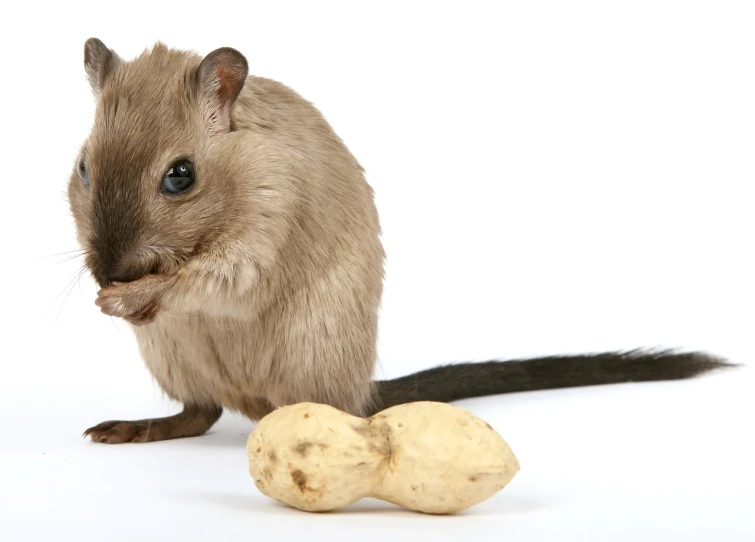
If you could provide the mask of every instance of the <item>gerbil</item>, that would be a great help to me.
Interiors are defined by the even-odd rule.
[[[305,401],[325,403],[356,415],[367,415],[391,405],[417,400],[446,401],[511,392],[638,381],[684,379],[726,364],[707,354],[638,351],[449,365],[388,381],[373,382],[378,314],[382,291],[384,257],[377,211],[361,166],[315,107],[281,83],[248,74],[247,60],[235,49],[220,48],[204,57],[158,45],[127,62],[94,37],[85,43],[84,66],[96,99],[95,121],[72,173],[67,191],[79,241],[86,254],[86,266],[101,288],[96,303],[107,315],[124,318],[131,324],[147,367],[167,395],[185,406],[178,415],[151,420],[104,422],[84,432],[100,443],[143,442],[202,435],[216,422],[225,406],[256,420],[279,406]]]

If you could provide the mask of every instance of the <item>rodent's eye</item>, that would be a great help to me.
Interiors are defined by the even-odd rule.
[[[194,167],[187,161],[179,161],[170,168],[165,175],[162,182],[162,191],[172,194],[177,194],[186,191],[195,183],[196,177]]]
[[[83,158],[79,161],[77,169],[78,174],[81,179],[84,186],[88,188],[90,184],[85,162]]]

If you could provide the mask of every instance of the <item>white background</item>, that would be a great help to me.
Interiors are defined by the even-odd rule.
[[[247,56],[252,73],[281,80],[318,105],[361,162],[377,194],[388,261],[380,340],[380,377],[397,376],[445,362],[656,346],[703,349],[751,366],[755,350],[752,186],[755,149],[755,15],[751,2],[383,2],[268,2],[62,2],[49,6],[15,2],[2,7],[2,124],[2,363],[0,379],[0,540],[295,540],[314,536],[337,540],[616,540],[755,540],[752,425],[754,378],[750,367],[680,383],[640,384],[511,395],[459,402],[490,422],[511,443],[523,469],[499,495],[457,517],[426,517],[369,499],[341,513],[314,515],[288,510],[258,493],[246,469],[244,443],[253,424],[228,413],[205,437],[144,445],[98,446],[79,437],[86,427],[107,419],[133,419],[176,412],[147,374],[126,324],[101,315],[93,303],[95,287],[87,276],[69,283],[82,262],[54,255],[77,248],[63,192],[78,149],[92,123],[93,101],[83,71],[83,41],[94,35],[128,59],[158,40],[205,54],[219,46],[235,46]]]

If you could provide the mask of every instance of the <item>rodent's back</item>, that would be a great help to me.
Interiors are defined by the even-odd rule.
[[[338,211],[332,214],[344,219],[357,218],[379,234],[377,211],[373,201],[373,191],[365,179],[363,169],[318,109],[293,90],[281,83],[264,77],[249,76],[243,89],[234,105],[232,116],[238,129],[256,132],[266,139],[274,140],[285,150],[294,174],[302,183],[300,196],[311,199],[317,206],[311,209],[315,212],[333,208]]]
[[[316,107],[281,82],[250,75],[234,106],[232,114],[237,129],[254,133],[265,140],[274,142],[280,156],[270,156],[271,160],[285,160],[296,207],[293,211],[295,225],[289,238],[291,251],[282,260],[292,259],[293,267],[288,271],[295,275],[299,271],[305,271],[304,281],[337,265],[348,266],[351,277],[362,285],[360,295],[366,295],[378,302],[382,292],[384,252],[380,239],[380,226],[372,188],[367,182],[361,166]],[[300,259],[305,254],[307,262]]]
[[[296,195],[297,208],[288,245],[281,248],[281,260],[286,277],[295,277],[280,309],[284,332],[276,347],[282,370],[296,371],[300,377],[285,376],[289,387],[282,396],[273,392],[267,397],[276,405],[300,401],[305,397],[338,405],[345,410],[358,414],[368,407],[373,393],[372,380],[377,354],[378,313],[383,286],[384,251],[379,237],[380,227],[372,189],[366,180],[363,169],[322,115],[312,104],[281,83],[260,77],[249,77],[233,111],[239,130],[248,130],[276,143],[276,147],[284,154]]]

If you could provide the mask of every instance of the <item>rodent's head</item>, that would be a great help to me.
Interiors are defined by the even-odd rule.
[[[83,146],[69,181],[68,196],[80,243],[86,252],[86,265],[102,288],[115,281],[131,281],[149,273],[170,271],[221,234],[227,223],[217,215],[232,212],[240,196],[231,167],[233,152],[231,107],[243,87],[248,71],[247,61],[239,52],[229,48],[217,49],[203,58],[187,52],[172,50],[160,44],[131,61],[124,61],[98,39],[92,38],[85,43],[84,60],[86,72],[96,98],[95,120],[91,133]]]

